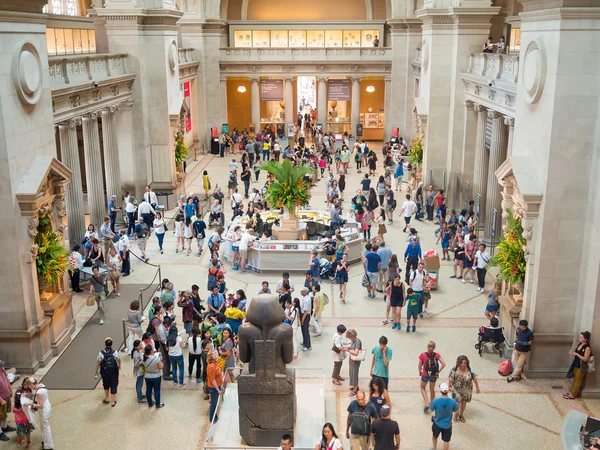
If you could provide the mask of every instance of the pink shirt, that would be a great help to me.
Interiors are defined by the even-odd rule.
[[[16,409],[14,405],[12,408],[12,412],[14,413],[15,421],[16,424],[24,424],[29,422],[25,413],[22,409]]]
[[[419,359],[422,363],[421,376],[428,376],[427,372],[425,370],[427,364],[428,356],[428,352],[423,352],[423,353],[419,355]],[[435,355],[435,359],[438,360],[442,357],[439,353],[434,353]]]

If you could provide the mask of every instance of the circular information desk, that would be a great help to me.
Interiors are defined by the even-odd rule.
[[[319,249],[319,258],[325,257],[325,253],[321,249],[327,239],[325,230],[329,228],[330,217],[328,212],[316,210],[301,210],[296,213],[299,220],[299,229],[309,231],[317,229],[317,234],[309,236],[307,240],[268,240],[264,241],[258,238],[253,242],[253,246],[249,248],[248,256],[247,269],[260,273],[264,271],[308,271],[310,255],[313,249]],[[344,239],[348,248],[348,260],[352,262],[361,260],[362,252],[362,236],[355,219],[343,217],[347,222],[341,229],[341,235]],[[232,255],[232,237],[233,231],[238,225],[244,230],[249,220],[248,216],[238,216],[228,226],[224,234],[222,243],[223,253],[223,259],[231,263]],[[260,213],[261,219],[266,223],[280,217],[280,211],[275,210]]]

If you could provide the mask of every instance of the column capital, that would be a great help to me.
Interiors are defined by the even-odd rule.
[[[362,80],[362,77],[351,77],[349,78],[353,81],[351,82],[359,82],[359,84]]]
[[[100,112],[102,115],[111,113],[115,113],[119,108],[119,105],[112,105],[102,109]]]
[[[66,127],[74,129],[77,125],[81,125],[81,119],[79,118],[75,118],[60,122],[55,126],[62,127]]]
[[[257,82],[261,79],[260,78],[259,76],[249,76],[248,78],[250,79],[251,83]]]
[[[488,109],[484,106],[478,103],[472,102],[473,103],[473,107],[475,111],[480,112],[486,112],[487,110]]]
[[[514,127],[515,120],[513,117],[505,116],[504,117],[504,121],[505,125],[509,126],[510,127]]]
[[[473,111],[475,108],[475,104],[470,100],[465,99],[464,102],[465,108],[469,111]]]
[[[82,116],[82,119],[93,120],[97,119],[99,116],[99,112],[97,111],[93,111],[95,112],[91,112]]]
[[[488,110],[487,112],[488,118],[493,119],[497,119],[502,117],[501,114],[496,111],[492,110]]]

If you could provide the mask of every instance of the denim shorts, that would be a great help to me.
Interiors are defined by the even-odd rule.
[[[340,283],[347,283],[348,281],[348,273],[346,272],[338,272],[337,275],[337,277]]]

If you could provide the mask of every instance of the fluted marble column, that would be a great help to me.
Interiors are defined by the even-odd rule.
[[[58,124],[62,163],[71,170],[72,174],[71,180],[66,187],[66,203],[69,243],[72,245],[81,241],[86,230],[85,221],[82,183],[77,136],[77,128],[78,121],[74,120],[69,121]]]
[[[511,117],[505,116],[504,119],[504,124],[509,127],[508,128],[508,134],[507,153],[507,157],[510,157],[512,154],[513,139],[515,119]]]
[[[284,95],[285,117],[285,124],[286,122],[285,133],[287,137],[287,125],[295,123],[295,116],[294,114],[295,110],[293,100],[293,77],[288,77],[284,79]]]
[[[84,146],[85,167],[88,199],[88,209],[90,217],[90,223],[94,224],[98,230],[106,214],[107,203],[104,193],[104,187],[98,125],[97,117],[97,113],[93,113],[83,117],[82,122]]]
[[[360,114],[360,96],[361,98],[360,86],[361,78],[352,78],[352,88],[351,113],[351,134],[356,135],[356,126],[359,122]]]
[[[489,111],[488,116],[492,121],[492,136],[490,148],[486,201],[487,203],[484,236],[484,242],[488,244],[492,243],[492,238],[494,242],[498,242],[500,232],[501,208],[501,187],[496,177],[495,172],[506,159],[507,151],[507,135],[506,128],[504,124],[504,117],[495,111]],[[497,211],[495,223],[493,220],[493,212],[495,208]],[[492,230],[494,224],[495,226],[495,235],[492,237]]]
[[[317,97],[317,122],[322,124],[324,132],[326,132],[327,128],[326,124],[327,120],[327,82],[326,84],[327,78],[325,77],[318,78]]]
[[[251,117],[255,127],[256,131],[260,130],[260,101],[259,82],[259,78],[251,78]]]
[[[227,77],[223,76],[220,79],[220,96],[221,106],[220,104],[221,112],[221,123],[228,123],[228,113],[227,90]]]
[[[116,205],[120,207],[121,201],[121,193],[122,189],[121,182],[118,143],[116,122],[115,117],[116,107],[110,107],[101,111],[102,123],[103,147],[105,176],[108,198],[112,195],[116,195],[117,198]],[[117,223],[122,223],[122,217],[120,213],[117,214]]]
[[[486,195],[488,174],[489,154],[485,147],[485,143],[487,122],[487,109],[479,104],[475,104],[474,108],[477,113],[477,127],[475,151],[474,176],[473,179],[473,189],[469,199],[477,200],[477,194],[481,195],[480,204],[480,213],[479,222],[481,222],[485,216]]]

